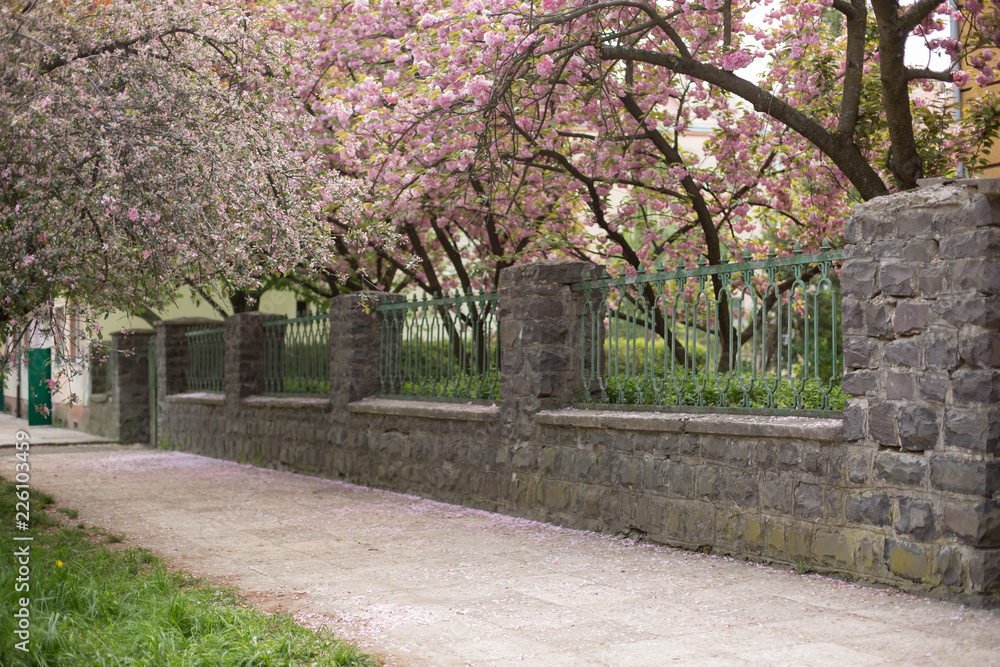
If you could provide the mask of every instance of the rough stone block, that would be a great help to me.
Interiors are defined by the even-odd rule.
[[[877,362],[875,356],[879,349],[878,342],[867,337],[857,336],[845,336],[843,344],[843,357],[845,367],[849,369],[872,368],[876,366]]]
[[[934,233],[935,228],[934,217],[930,211],[913,210],[911,209],[901,216],[898,225],[898,235],[904,237],[918,237]]]
[[[814,530],[801,525],[794,525],[785,529],[785,541],[787,548],[787,555],[793,560],[802,560],[806,561],[810,560],[812,553],[812,543]]]
[[[851,483],[862,484],[866,482],[868,478],[869,465],[867,456],[863,454],[854,454],[848,457],[848,479]]]
[[[940,456],[931,459],[931,480],[934,487],[947,491],[983,497],[990,497],[1000,486],[1000,462],[992,461],[973,461],[949,458]]]
[[[823,488],[818,484],[799,483],[796,487],[794,493],[795,511],[795,515],[800,518],[808,520],[817,520],[822,518],[823,514]]]
[[[921,294],[930,297],[942,294],[945,290],[946,282],[949,272],[947,264],[939,261],[934,261],[919,267],[917,280],[918,288]]]
[[[926,303],[921,303],[905,301],[897,304],[895,311],[893,322],[893,330],[898,334],[911,334],[916,333],[926,328],[931,316],[930,306]],[[915,366],[917,364],[911,363],[905,365]]]
[[[677,462],[671,462],[669,469],[670,488],[673,493],[684,498],[693,498],[694,494],[694,470],[690,465]]]
[[[896,530],[912,535],[921,542],[929,542],[935,540],[939,535],[932,506],[929,502],[907,498],[900,498],[898,506],[899,511],[895,526]]]
[[[899,409],[898,428],[900,446],[907,451],[923,451],[934,448],[938,441],[941,419],[937,411],[928,407],[919,405],[908,405]]]
[[[945,259],[958,258],[973,258],[994,256],[1000,253],[1000,229],[975,229],[964,233],[948,235],[940,241],[939,252],[940,256]]]
[[[979,592],[996,592],[1000,586],[997,585],[1000,580],[1000,550],[975,550],[969,557],[969,576],[973,591]]]
[[[844,522],[846,501],[846,491],[838,487],[827,487],[824,494],[825,510],[825,516],[828,524],[840,525]]]
[[[886,544],[886,559],[890,570],[897,575],[918,582],[930,581],[933,573],[932,565],[934,561],[929,547],[893,539],[887,539]]]
[[[995,403],[1000,402],[1000,371],[990,370],[959,370],[951,375],[952,393],[956,403]]]
[[[865,330],[868,336],[879,338],[886,335],[890,330],[890,323],[892,316],[892,311],[894,307],[883,303],[869,303],[865,305],[865,320],[866,326]]]
[[[731,469],[725,475],[725,493],[728,498],[742,508],[754,508],[759,506],[759,496],[758,483],[754,474]]]
[[[927,368],[948,371],[956,369],[960,361],[958,338],[957,334],[937,334],[928,336],[924,357]]]
[[[937,570],[943,585],[953,587],[960,587],[962,583],[962,559],[958,549],[951,546],[940,547],[937,560]]]
[[[879,493],[866,492],[861,494],[849,495],[846,500],[845,507],[846,516],[848,521],[881,526],[889,524],[891,504],[887,495]]]
[[[853,546],[847,534],[842,531],[833,532],[817,531],[813,541],[813,552],[816,559],[820,562],[827,565],[836,565],[844,567],[854,565]]]
[[[747,550],[758,553],[763,542],[763,528],[760,522],[755,518],[746,518],[742,524],[741,530],[743,539],[746,546]]]
[[[847,394],[857,396],[874,396],[877,389],[877,373],[874,371],[860,371],[848,372],[843,375],[841,386],[843,391]]]
[[[904,297],[912,296],[915,290],[917,267],[913,265],[888,260],[882,264],[879,274],[879,286],[884,294],[891,296]]]
[[[866,421],[866,405],[857,399],[848,399],[843,410],[843,437],[845,441],[853,441],[861,439],[865,437]]]
[[[721,484],[719,477],[718,469],[712,466],[702,466],[697,470],[696,485],[696,493],[701,498],[713,500],[719,497]]]
[[[919,383],[919,394],[921,399],[934,402],[941,403],[946,401],[949,384],[949,376],[947,372],[933,371],[927,371],[920,376]]]
[[[878,292],[878,287],[876,281],[878,269],[877,262],[867,259],[848,259],[843,262],[840,275],[841,287],[842,294],[863,300],[873,298]]]
[[[844,334],[861,334],[865,333],[864,316],[864,307],[862,302],[852,297],[847,296],[843,296],[841,307],[841,326]]]
[[[884,558],[884,540],[881,536],[869,534],[864,534],[858,541],[856,551],[855,562],[856,566],[860,571],[868,573],[873,573],[879,570],[883,567],[882,562]]]
[[[917,375],[907,371],[889,370],[885,372],[885,390],[886,398],[893,400],[909,400],[916,399],[918,393],[917,388]]]
[[[844,235],[845,243],[850,244],[857,244],[861,239],[861,225],[855,216],[851,215],[846,219],[844,226]]]
[[[787,558],[787,553],[785,547],[785,525],[774,521],[769,520],[765,522],[764,533],[766,555],[773,557]]]
[[[775,466],[784,470],[795,470],[799,469],[801,461],[801,450],[797,443],[785,442],[778,444],[775,450],[774,461]]]
[[[934,239],[912,239],[905,242],[899,255],[904,261],[921,263],[922,264],[929,262],[937,257],[938,253],[938,242]]]
[[[763,509],[775,510],[784,514],[791,514],[793,510],[792,492],[793,486],[792,480],[777,474],[770,473],[764,475],[760,485],[760,501]]]
[[[874,460],[874,472],[877,479],[894,485],[921,486],[926,476],[927,462],[921,457],[910,454],[903,454],[887,451],[878,453]]]
[[[868,421],[868,436],[876,443],[887,446],[896,446],[896,406],[891,402],[873,399],[869,399]]]
[[[959,349],[961,359],[974,368],[1000,368],[1000,332],[983,330],[968,332],[963,331],[960,336]]]
[[[1000,451],[1000,408],[983,406],[978,408],[957,407],[947,410],[945,415],[944,436],[945,445],[993,453]]]

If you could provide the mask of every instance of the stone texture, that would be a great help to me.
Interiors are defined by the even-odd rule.
[[[876,444],[890,446],[897,446],[896,431],[897,414],[895,404],[885,401],[870,400],[867,417],[868,427],[868,435]]]
[[[842,293],[861,300],[872,298],[878,291],[876,280],[878,268],[878,263],[864,259],[855,259],[853,260],[845,260],[842,266],[840,276]]]
[[[899,441],[902,448],[908,451],[922,451],[934,448],[938,440],[940,429],[940,417],[936,409],[917,404],[911,404],[899,409],[898,425]]]
[[[911,334],[924,329],[926,327],[930,317],[930,306],[926,303],[922,303],[903,302],[897,304],[893,322],[893,329],[896,334]]]
[[[899,503],[898,517],[895,523],[896,530],[909,534],[919,541],[928,542],[935,540],[939,534],[932,506],[929,502],[907,498],[900,498]]]
[[[885,362],[899,366],[903,366],[914,369],[920,369],[924,368],[922,347],[919,341],[912,339],[901,339],[892,342],[885,345]],[[898,319],[898,308],[897,310],[897,321]]]
[[[876,478],[888,484],[910,486],[919,486],[923,484],[926,475],[927,463],[922,457],[910,454],[901,454],[887,451],[877,453],[874,462],[874,470]]]
[[[940,456],[931,459],[931,480],[934,487],[947,491],[982,497],[990,497],[1000,486],[1000,462],[989,461],[956,459]]]
[[[847,519],[852,522],[881,526],[889,524],[891,505],[887,494],[870,493],[852,494],[847,497],[845,510]]]
[[[931,579],[933,570],[932,566],[933,562],[927,549],[909,542],[892,539],[886,541],[886,558],[890,571],[898,575],[914,581],[927,581]]]
[[[990,453],[994,453],[1000,450],[1000,407],[993,406],[981,408],[953,408],[948,410],[945,415],[944,438],[945,445]]]
[[[905,263],[898,263],[892,260],[886,260],[881,264],[880,275],[880,285],[883,293],[890,296],[906,297],[914,294],[916,282],[917,266]]]

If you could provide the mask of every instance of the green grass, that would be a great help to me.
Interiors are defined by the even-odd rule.
[[[410,381],[402,383],[402,395],[424,396],[443,398],[492,400],[499,400],[499,375],[495,370],[479,376],[457,375],[449,380],[435,380],[427,379],[414,382]]]
[[[314,632],[298,625],[288,615],[269,615],[245,604],[234,589],[208,586],[183,573],[169,571],[151,552],[137,548],[110,549],[103,542],[114,542],[121,537],[102,531],[86,530],[82,524],[67,529],[42,510],[53,501],[49,496],[31,493],[32,526],[29,532],[15,531],[15,486],[0,479],[0,534],[4,556],[0,560],[0,605],[5,611],[0,616],[0,665],[175,667],[262,667],[294,665],[335,666],[375,666],[379,662],[324,632]],[[17,569],[11,554],[22,543],[13,541],[13,535],[31,535],[29,593],[15,591]],[[30,652],[17,650],[13,613],[23,596],[30,598]]]
[[[795,408],[796,388],[801,386],[799,409],[818,409],[843,410],[846,399],[838,382],[829,389],[828,404],[824,409],[823,402],[827,387],[811,377],[803,383],[783,378],[776,381],[774,375],[759,376],[747,398],[738,379],[721,373],[712,375],[707,382],[704,374],[675,381],[669,378],[655,382],[648,377],[607,376],[606,402],[613,404],[629,404],[700,406],[717,407],[721,406],[784,409]],[[743,382],[745,386],[750,382],[744,375]],[[773,387],[773,401],[770,400]]]

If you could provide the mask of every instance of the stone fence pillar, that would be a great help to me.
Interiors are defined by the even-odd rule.
[[[245,312],[232,315],[225,320],[225,342],[224,365],[225,393],[227,402],[236,401],[245,397],[265,393],[266,360],[265,337],[264,322],[285,319],[281,315],[257,312]]]
[[[379,365],[382,319],[374,310],[379,303],[402,301],[403,297],[396,294],[368,294],[342,294],[333,298],[330,306],[331,334],[330,376],[332,413],[336,417],[346,418],[348,404],[379,392],[380,388]]]
[[[571,290],[572,285],[603,276],[603,267],[584,261],[544,260],[510,267],[501,271],[499,283],[499,341],[503,354],[499,390],[501,401],[501,421],[508,427],[515,442],[522,441],[529,436],[534,415],[541,410],[567,407],[575,400],[582,400],[583,384],[580,367],[584,344],[581,321],[586,305],[585,295]]]
[[[157,395],[160,400],[169,395],[186,391],[187,377],[187,345],[185,334],[190,330],[208,325],[221,325],[220,321],[204,318],[179,318],[157,322],[155,326],[156,333]]]
[[[981,592],[1000,588],[1000,428],[1000,197],[1000,184],[995,179],[933,185],[859,204],[845,227],[846,257],[841,271],[845,370],[843,390],[851,396],[845,409],[844,436],[856,446],[850,465],[851,482],[887,488],[893,532],[886,535],[884,557],[892,573],[928,584]]]
[[[111,385],[112,422],[118,428],[114,437],[124,444],[150,443],[150,432],[149,341],[154,332],[148,331],[136,331],[129,334],[116,333],[112,334],[108,363],[110,367]]]

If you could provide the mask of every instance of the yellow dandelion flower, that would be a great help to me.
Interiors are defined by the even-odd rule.
[[[57,560],[56,563],[57,567],[62,567],[63,565],[62,561],[61,560]]]

